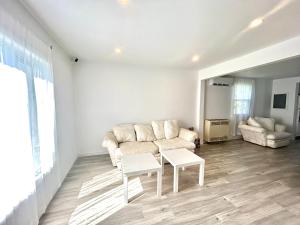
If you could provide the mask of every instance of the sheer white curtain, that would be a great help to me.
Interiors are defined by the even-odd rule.
[[[232,92],[231,109],[231,132],[232,136],[236,136],[240,134],[240,133],[238,129],[238,125],[240,121],[248,119],[249,117],[253,115],[254,102],[255,92],[255,82],[253,79],[249,79],[235,78]]]
[[[1,137],[0,142],[0,178],[1,182],[0,189],[0,224],[24,225],[29,224],[38,224],[38,218],[45,210],[47,205],[57,189],[60,183],[58,171],[56,163],[55,142],[55,111],[54,102],[53,79],[50,47],[38,39],[19,22],[6,12],[0,6],[0,98],[1,102],[0,119],[0,133]]]
[[[40,149],[40,160],[41,174],[46,174],[52,168],[54,160],[54,152],[55,148],[54,141],[55,140],[54,135],[54,123],[55,123],[53,114],[54,112],[54,104],[53,97],[54,99],[53,87],[53,83],[47,80],[40,78],[34,77],[34,83],[36,95],[37,109],[37,117],[39,137]]]
[[[33,160],[31,156],[32,151],[29,124],[27,85],[26,76],[22,71],[0,64],[0,102],[1,106],[0,127],[0,150],[0,176],[1,180],[0,193],[0,222],[4,221],[8,224],[29,224],[28,222],[34,221],[38,219],[36,208],[36,200],[33,194],[35,191],[35,180],[33,164]],[[16,210],[16,208],[20,203],[25,201],[28,202],[33,211]],[[16,217],[7,217],[7,215],[12,214],[14,210],[19,213],[20,216]],[[25,219],[30,217],[30,220]]]

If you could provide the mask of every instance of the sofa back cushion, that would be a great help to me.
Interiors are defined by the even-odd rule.
[[[179,133],[179,129],[178,122],[177,120],[166,120],[164,123],[164,127],[165,135],[166,139],[170,139],[178,137]]]
[[[248,121],[247,119],[247,124],[251,126],[262,128],[261,124],[254,119],[255,118],[249,117]]]
[[[272,118],[271,118],[255,117],[255,120],[264,128],[269,131],[274,131],[275,127],[275,120]]]
[[[136,133],[137,141],[141,141],[143,142],[147,141],[147,142],[156,140],[154,134],[152,127],[150,124],[137,124],[133,126],[135,127],[134,128]]]
[[[120,125],[113,127],[113,132],[118,142],[118,143],[127,142],[136,141],[136,137],[134,127],[132,124],[123,124],[121,125]]]
[[[165,139],[164,123],[164,121],[152,121],[152,126],[155,136],[157,140],[164,139]]]

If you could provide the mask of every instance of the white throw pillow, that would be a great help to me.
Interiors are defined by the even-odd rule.
[[[164,121],[152,121],[152,126],[155,136],[157,140],[164,139],[165,139],[164,123]]]
[[[250,117],[247,122],[248,124],[249,125],[255,127],[257,127],[262,128],[261,124],[257,122],[254,118]]]
[[[134,125],[135,130],[137,139],[137,141],[152,141],[156,140],[153,131],[152,126],[149,124],[138,124]]]
[[[131,124],[122,124],[124,125],[120,125],[113,127],[113,132],[119,144],[120,143],[125,142],[136,141],[136,137],[133,125]]]
[[[179,132],[179,128],[177,120],[166,120],[164,123],[164,127],[165,135],[166,139],[171,139],[177,137],[178,137]]]
[[[255,117],[255,120],[259,122],[263,128],[264,128],[269,131],[274,131],[275,127],[275,120],[272,118],[271,118]]]

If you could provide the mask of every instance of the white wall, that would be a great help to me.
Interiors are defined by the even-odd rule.
[[[53,180],[57,179],[58,174],[61,183],[77,157],[77,152],[75,143],[74,120],[73,94],[72,73],[72,65],[67,55],[62,48],[59,47],[42,27],[27,11],[17,0],[0,0],[0,7],[11,14],[39,38],[46,43],[53,45],[53,63],[55,98],[57,129],[57,162],[51,173],[47,175],[47,181],[43,184],[38,184],[37,188],[37,192],[40,197],[38,204],[40,213],[42,213],[58,188],[57,184],[53,184]]]
[[[56,111],[57,140],[58,148],[60,171],[61,180],[63,180],[71,168],[76,159],[77,159],[78,153],[76,145],[75,130],[75,114],[74,110],[73,89],[72,64],[71,66],[70,59],[60,50],[55,50],[54,48],[53,60],[54,80]]]
[[[276,94],[280,94],[287,93],[287,105],[286,109],[275,109],[271,108],[271,116],[275,118],[278,122],[282,123],[288,126],[288,131],[293,132],[293,134],[295,130],[294,125],[295,114],[296,92],[296,86],[299,81],[300,83],[300,76],[298,77],[279,79],[277,79],[273,81],[272,95],[272,106],[273,104],[273,95]]]
[[[120,123],[141,122],[148,122],[159,119],[178,119],[184,127],[196,126],[196,121],[197,75],[196,71],[194,72],[182,70],[171,70],[159,68],[150,68],[111,64],[102,64],[83,62],[79,62],[74,69],[76,121],[77,131],[77,142],[79,149],[79,153],[83,155],[108,153],[101,146],[102,138],[107,131],[111,130],[113,126]]]
[[[264,117],[270,117],[271,102],[272,90],[272,80],[270,79],[263,79],[257,78],[259,79],[255,79],[255,95],[254,110],[254,114],[255,116]]]
[[[206,83],[205,106],[205,119],[230,119],[231,101],[232,86],[228,87],[208,85],[208,80]],[[271,100],[272,84],[272,80],[266,79],[257,78],[255,81],[255,90],[254,111],[254,115],[262,117],[269,117],[270,115]]]
[[[230,108],[231,102],[231,96],[232,86],[227,87],[225,86],[217,86],[209,85],[207,79],[206,83],[205,112],[205,119],[230,119],[230,112],[231,106]]]
[[[197,105],[196,112],[196,129],[198,132],[200,140],[200,144],[203,144],[204,142],[204,127],[205,109],[205,102],[206,82],[207,81],[198,79],[197,84],[198,82],[197,91],[197,102],[196,107]]]

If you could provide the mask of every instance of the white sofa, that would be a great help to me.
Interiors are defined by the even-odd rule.
[[[274,118],[268,118],[258,117],[252,118],[250,117],[247,121],[243,121],[238,125],[244,140],[253,143],[264,146],[267,146],[273,148],[277,148],[289,145],[292,136],[290,133],[286,132],[286,126],[280,124],[276,124]]]
[[[160,151],[173,149],[180,148],[185,148],[194,151],[195,147],[194,141],[198,137],[197,133],[183,128],[179,128],[177,120],[166,120],[164,121],[154,121],[150,124],[123,124],[113,127],[112,131],[107,132],[102,142],[102,146],[108,149],[113,166],[118,166],[120,169],[120,162],[123,155],[129,154],[133,154],[149,152],[159,159],[160,155]]]

